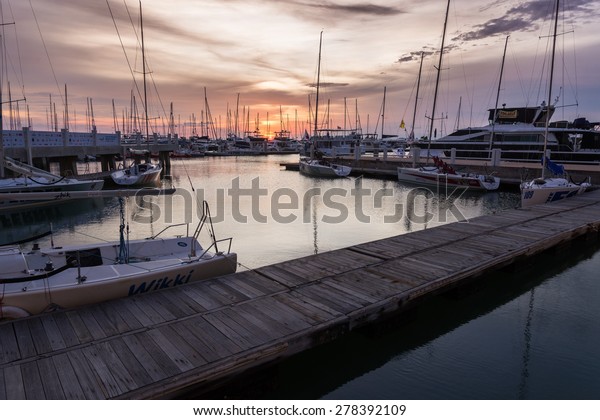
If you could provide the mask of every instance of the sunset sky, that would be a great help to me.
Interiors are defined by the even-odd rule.
[[[223,126],[218,133],[224,136],[228,110],[234,115],[238,93],[240,121],[244,108],[250,116],[250,130],[254,130],[257,119],[262,133],[280,130],[280,110],[288,130],[310,131],[308,112],[309,95],[315,95],[319,34],[323,30],[320,115],[324,116],[328,106],[332,126],[344,126],[344,101],[347,105],[348,125],[354,126],[358,115],[363,131],[381,133],[381,107],[386,87],[385,134],[406,135],[400,124],[403,119],[408,130],[412,123],[415,92],[421,50],[425,53],[415,128],[417,137],[428,132],[426,116],[431,116],[434,83],[447,0],[364,1],[264,0],[142,0],[144,39],[148,71],[149,116],[160,132],[167,121],[171,102],[179,135],[190,135],[193,113],[199,125],[204,107],[204,87],[213,119]],[[64,127],[65,85],[67,86],[70,130],[85,131],[88,99],[92,97],[95,121],[100,132],[113,132],[113,99],[119,127],[130,108],[132,89],[141,111],[142,69],[139,41],[139,2],[133,0],[1,0],[2,13],[3,29],[4,57],[2,61],[4,126],[9,129],[7,81],[13,101],[26,97],[26,101],[13,102],[13,110],[18,106],[21,123],[26,126],[28,106],[34,130],[49,130],[50,101],[55,103],[60,128]],[[437,134],[446,134],[456,128],[487,123],[486,109],[494,106],[506,36],[510,34],[499,102],[508,106],[537,105],[547,98],[548,46],[553,0],[518,1],[512,0],[451,0],[436,119]],[[560,24],[553,96],[558,98],[555,120],[582,116],[600,122],[600,45],[599,28],[600,0],[564,0]]]

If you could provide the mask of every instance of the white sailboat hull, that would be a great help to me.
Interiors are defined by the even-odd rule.
[[[160,165],[148,164],[137,164],[129,168],[116,171],[110,174],[112,179],[117,185],[126,186],[134,186],[155,185],[159,182],[162,169]]]
[[[563,178],[546,178],[544,179],[536,179],[521,184],[521,203],[522,207],[526,207],[558,201],[567,198],[583,193],[590,185],[589,183],[575,184]]]
[[[312,176],[323,177],[345,177],[349,175],[351,171],[351,167],[348,166],[335,164],[315,159],[309,159],[305,160],[301,160],[299,164],[299,169],[301,173]]]
[[[104,180],[88,180],[66,179],[62,181],[49,184],[47,180],[43,178],[22,178],[12,178],[0,180],[0,211],[11,211],[27,209],[44,204],[50,204],[54,202],[54,198],[44,199],[38,201],[22,200],[21,195],[48,193],[58,195],[65,193],[80,192],[98,192],[102,190],[104,184]]]
[[[490,191],[498,189],[500,184],[499,178],[492,176],[479,174],[459,173],[452,174],[442,172],[436,167],[421,167],[417,168],[398,168],[398,181],[425,186],[445,186],[464,189],[473,189],[485,191]]]
[[[205,252],[195,238],[181,238],[137,240],[130,242],[128,262],[118,263],[120,247],[118,242],[106,244],[44,250],[34,249],[26,253],[15,247],[0,248],[0,265],[3,269],[0,279],[0,319],[35,314],[62,308],[72,308],[122,297],[132,296],[236,272],[237,258],[235,253],[219,253]],[[195,249],[195,256],[190,256],[192,249]]]

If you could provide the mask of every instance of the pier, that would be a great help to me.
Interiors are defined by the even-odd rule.
[[[554,252],[558,255],[575,242],[595,244],[599,241],[600,218],[600,190],[546,205],[510,210],[375,241],[267,266],[201,282],[71,310],[59,311],[8,322],[0,323],[0,399],[132,399],[171,398],[193,389],[209,388],[219,382],[334,340],[354,330],[402,313],[423,303],[430,297],[473,282],[485,280],[485,274],[527,262],[537,255]]]
[[[539,162],[501,160],[493,164],[488,160],[444,159],[457,170],[464,172],[474,172],[486,174],[493,174],[501,179],[501,188],[517,189],[522,181],[541,176],[541,166]],[[361,156],[357,159],[352,157],[337,157],[330,160],[348,166],[352,168],[350,176],[366,176],[390,178],[397,179],[397,171],[399,167],[405,167],[434,165],[430,159],[428,164],[425,158],[413,160],[413,158]],[[575,182],[581,182],[589,176],[593,185],[600,185],[600,164],[596,163],[590,164],[565,164],[565,169]],[[282,164],[286,170],[299,170],[299,164],[295,162]]]
[[[90,155],[96,156],[100,159],[102,170],[106,172],[115,170],[117,166],[115,158],[118,155],[125,155],[128,148],[147,150],[157,155],[164,168],[170,168],[170,160],[169,156],[177,147],[177,138],[169,136],[160,139],[156,133],[149,139],[142,139],[140,135],[133,139],[124,139],[120,132],[112,133],[100,133],[95,130],[88,133],[74,132],[64,129],[60,131],[36,131],[24,126],[21,130],[3,130],[2,140],[0,144],[0,174],[4,173],[3,157],[7,156],[31,164],[39,168],[49,171],[51,161],[59,164],[59,173],[64,175],[69,174],[78,175],[76,163],[78,159]]]

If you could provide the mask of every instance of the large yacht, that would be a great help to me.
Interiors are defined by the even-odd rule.
[[[489,124],[485,126],[464,128],[438,139],[431,140],[430,144],[424,139],[412,143],[423,151],[429,147],[432,154],[443,154],[450,157],[452,147],[456,150],[456,158],[489,158],[491,149],[500,149],[503,160],[526,160],[539,161],[543,152],[546,115],[550,111],[550,119],[556,110],[554,106],[549,107],[544,103],[536,107],[524,107],[489,109]],[[591,123],[585,118],[577,118],[573,122],[563,121],[550,122],[547,148],[551,153],[553,161],[564,163],[598,163],[600,159],[600,123]]]

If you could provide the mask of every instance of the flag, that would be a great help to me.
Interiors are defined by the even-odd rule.
[[[405,127],[405,123],[403,119],[402,120],[400,126],[400,128],[404,129]]]
[[[308,133],[306,129],[304,135],[303,139],[305,140],[309,140],[310,138],[309,134]]]

